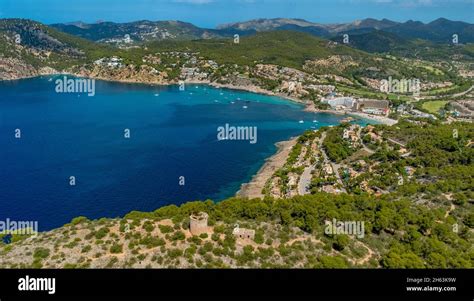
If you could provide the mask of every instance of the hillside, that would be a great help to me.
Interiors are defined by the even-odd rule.
[[[454,45],[447,43],[440,44],[426,40],[416,38],[403,38],[395,33],[378,30],[359,30],[348,32],[350,41],[348,46],[371,53],[386,53],[402,57],[406,57],[438,61],[445,60],[451,60],[455,58],[466,60],[473,60],[474,56],[470,50],[470,44],[464,44]],[[338,42],[342,41],[342,37],[335,37],[331,40]]]
[[[156,22],[144,20],[145,21],[139,21],[127,23],[101,22],[103,23],[87,24],[82,23],[76,24],[53,24],[51,27],[69,34],[93,41],[124,46],[129,44],[139,43],[149,41],[158,41],[170,39],[184,40],[201,39],[206,39],[222,37],[217,31],[204,29],[195,26],[189,23],[177,21],[156,21]],[[127,36],[130,38],[128,41]]]
[[[170,41],[163,43],[152,43],[148,45],[151,49],[159,51],[188,51],[199,52],[203,55],[211,58],[221,63],[230,63],[248,65],[259,63],[277,64],[283,66],[295,67],[300,68],[308,60],[322,58],[326,58],[332,55],[347,55],[355,57],[369,57],[364,53],[345,46],[328,44],[328,41],[303,33],[288,31],[274,31],[270,32],[258,33],[255,35],[241,38],[238,44],[234,43],[233,39],[221,40],[208,40],[184,41],[180,42]]]
[[[415,21],[410,21],[387,28],[385,30],[396,34],[403,38],[414,39],[414,38],[427,40],[438,43],[451,43],[453,38],[453,34],[457,34],[459,37],[460,43],[474,43],[474,24],[470,24],[465,22],[456,21],[452,21],[442,18],[441,18],[426,24]]]
[[[389,53],[395,49],[405,47],[411,47],[410,41],[402,38],[394,34],[377,30],[375,31],[364,32],[362,31],[357,31],[349,34],[349,45],[357,49],[372,53]],[[336,37],[331,40],[338,41],[342,41],[341,37]]]
[[[35,21],[23,19],[0,19],[0,60],[3,64],[0,67],[1,78],[17,77],[30,76],[61,70],[74,65],[83,64],[101,56],[105,53],[113,53],[115,50],[59,31]]]

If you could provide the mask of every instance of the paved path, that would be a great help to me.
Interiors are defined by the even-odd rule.
[[[310,193],[309,189],[308,189],[311,182],[312,176],[312,172],[315,168],[314,165],[312,165],[310,166],[305,168],[300,178],[298,185],[298,194],[301,195],[305,195]]]

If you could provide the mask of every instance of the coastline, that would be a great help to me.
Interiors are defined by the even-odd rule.
[[[260,87],[254,85],[248,86],[244,86],[229,84],[222,84],[214,82],[201,82],[201,84],[207,84],[213,87],[217,88],[221,88],[237,90],[245,91],[270,96],[274,96],[286,99],[300,104],[304,104],[308,105],[309,103],[306,101],[296,98],[266,90]]]
[[[252,199],[257,198],[263,198],[262,190],[265,186],[266,182],[271,178],[275,171],[282,167],[286,162],[288,156],[291,151],[292,147],[297,143],[298,137],[292,137],[290,140],[277,142],[276,145],[278,149],[276,153],[270,157],[266,159],[264,164],[257,173],[252,178],[250,182],[242,184],[240,190],[236,194],[236,196]]]
[[[329,109],[322,110],[315,107],[313,101],[303,100],[279,93],[275,93],[254,85],[246,86],[230,84],[221,84],[216,82],[212,82],[208,80],[192,80],[190,81],[184,81],[185,84],[203,84],[211,86],[215,88],[221,88],[230,89],[249,92],[259,94],[278,97],[300,104],[305,105],[304,111],[316,113],[328,113],[338,115],[356,116],[362,118],[376,121],[390,126],[395,124],[399,121],[387,117],[372,115],[360,112],[348,112]],[[68,71],[60,72],[48,70],[50,72],[44,72],[34,75],[25,76],[8,79],[4,79],[1,81],[11,81],[46,76],[68,75],[95,79],[104,81],[121,83],[136,84],[142,84],[154,86],[165,86],[178,85],[180,82],[172,81],[161,82],[143,81],[132,79],[125,79],[107,78],[99,76],[88,76],[84,74],[67,72]]]

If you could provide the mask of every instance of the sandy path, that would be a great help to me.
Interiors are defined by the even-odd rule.
[[[455,205],[453,204],[451,204],[450,209],[446,212],[444,217],[447,218],[452,211],[455,210]]]

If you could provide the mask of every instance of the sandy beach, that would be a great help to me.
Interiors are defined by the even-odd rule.
[[[253,198],[263,198],[262,191],[268,179],[280,168],[285,164],[288,156],[293,146],[296,144],[298,137],[289,140],[276,143],[278,150],[276,154],[267,159],[265,163],[255,176],[252,178],[251,182],[247,183],[241,185],[241,189],[235,194],[238,196],[252,199]]]
[[[383,116],[372,115],[360,112],[351,112],[347,114],[350,115],[357,116],[359,117],[376,121],[380,123],[385,124],[390,126],[395,124],[398,123],[398,120],[393,119]]]

